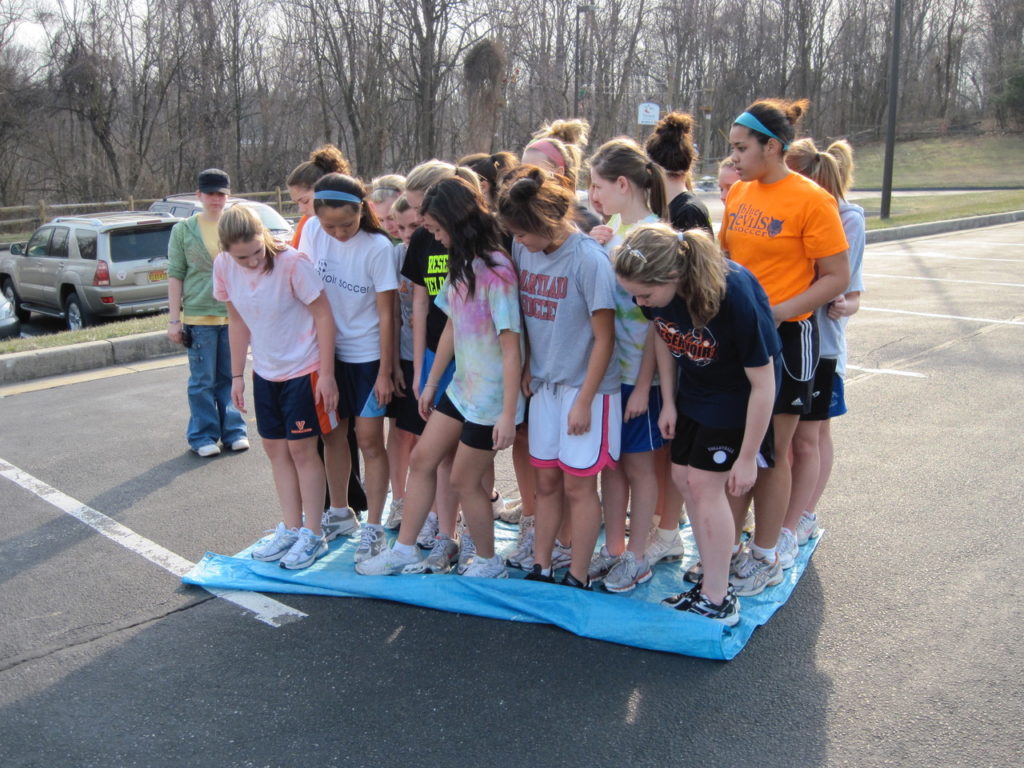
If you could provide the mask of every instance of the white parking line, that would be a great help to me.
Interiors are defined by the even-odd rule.
[[[104,514],[65,494],[0,458],[0,475],[6,478],[60,510],[86,524],[105,537],[166,570],[180,578],[195,565],[190,561],[138,534]],[[252,612],[257,620],[274,627],[278,627],[308,617],[305,613],[258,593],[234,590],[208,589],[212,594]]]
[[[994,282],[961,279],[941,278],[871,273],[864,273],[864,277],[888,279],[897,279],[914,280],[934,282],[963,284],[1004,287],[1024,288],[1024,283]]]
[[[859,311],[864,312],[876,312],[900,314],[906,315],[942,319],[949,319],[997,325],[1024,326],[1024,320],[1004,320],[959,316],[946,314],[928,313],[894,309],[861,306]]]
[[[848,369],[866,373],[894,375],[900,376],[920,378],[928,378],[925,374],[914,372],[889,369],[885,369],[867,368],[855,365],[847,364]]]
[[[1024,259],[980,257],[975,257],[955,255],[933,252],[926,252],[910,250],[904,251],[887,251],[873,250],[869,248],[865,250],[865,259],[869,256],[911,256],[931,259],[936,258],[958,260],[981,261],[1007,263],[1024,263]]]

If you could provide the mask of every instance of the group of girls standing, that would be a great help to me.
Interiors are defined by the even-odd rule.
[[[807,103],[757,101],[733,123],[730,134],[732,186],[717,243],[707,210],[692,192],[692,119],[676,112],[663,118],[643,148],[631,139],[609,140],[589,158],[589,205],[600,224],[587,223],[576,194],[588,126],[580,121],[558,121],[539,130],[519,160],[508,153],[468,156],[457,166],[433,160],[367,187],[347,173],[337,149],[322,147],[288,177],[289,189],[304,216],[294,250],[269,241],[246,208],[222,222],[214,291],[230,308],[235,403],[241,407],[245,348],[252,343],[257,424],[271,459],[285,520],[253,549],[252,557],[299,569],[315,562],[335,536],[358,534],[355,571],[365,575],[457,572],[468,577],[504,578],[512,566],[534,581],[559,583],[586,590],[601,580],[610,592],[626,592],[650,579],[655,565],[684,555],[679,526],[685,501],[701,560],[685,574],[695,587],[663,601],[667,606],[731,625],[739,619],[738,598],[779,582],[801,544],[819,532],[813,510],[832,464],[827,418],[843,411],[841,384],[843,320],[857,308],[859,274],[851,284],[848,251],[863,247],[863,213],[844,201],[852,161],[845,143],[820,154],[807,140],[794,144],[796,125]],[[494,456],[511,445],[520,492],[519,536],[512,552],[496,552],[492,521],[508,515],[494,489]],[[344,434],[351,420],[364,462],[368,515],[361,526],[346,497],[351,454]],[[756,523],[749,544],[740,538],[752,494]],[[316,437],[323,441],[325,473],[315,453]],[[324,482],[331,502],[321,516]],[[399,529],[390,547],[384,529]]]

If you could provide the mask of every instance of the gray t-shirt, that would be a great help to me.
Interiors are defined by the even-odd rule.
[[[615,308],[615,277],[607,255],[596,241],[576,231],[552,254],[530,252],[518,242],[514,243],[512,256],[519,273],[520,299],[530,351],[530,371],[535,389],[543,384],[558,384],[579,388],[583,383],[594,342],[590,316],[598,310]],[[609,365],[596,392],[600,394],[614,394],[620,391],[619,373],[616,365]]]
[[[865,223],[863,207],[846,201],[840,201],[839,209],[845,235],[849,245],[850,285],[843,293],[864,291],[862,272],[865,243]],[[837,372],[841,375],[845,374],[847,352],[845,336],[845,329],[849,318],[845,317],[835,320],[828,317],[828,304],[818,308],[815,313],[819,328],[820,344],[820,354],[822,358],[837,359]]]

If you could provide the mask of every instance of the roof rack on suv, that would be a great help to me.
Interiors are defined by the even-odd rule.
[[[90,216],[63,216],[54,218],[50,223],[83,223],[95,226],[101,226],[132,218],[157,218],[172,219],[177,218],[173,214],[165,212],[143,211],[120,211],[116,212],[108,212]]]

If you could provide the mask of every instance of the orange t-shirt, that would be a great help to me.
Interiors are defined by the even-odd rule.
[[[310,217],[303,214],[296,226],[291,244],[293,248],[297,249],[299,244],[303,228],[304,228],[305,224]]]
[[[806,291],[815,278],[815,260],[847,251],[848,247],[835,198],[808,178],[796,173],[790,173],[783,179],[770,185],[759,182],[738,182],[733,185],[726,200],[725,213],[719,235],[722,246],[733,260],[748,268],[759,280],[773,306],[788,300]],[[788,319],[794,322],[809,317],[810,312]]]

